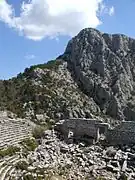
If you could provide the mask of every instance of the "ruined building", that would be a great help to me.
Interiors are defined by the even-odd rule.
[[[72,140],[70,139],[77,140],[81,140],[89,142],[89,143],[98,142],[99,139],[101,135],[104,135],[106,139],[106,141],[110,143],[111,144],[134,144],[135,142],[135,122],[131,121],[122,121],[121,124],[111,129],[108,123],[104,123],[101,121],[94,119],[83,119],[79,118],[81,119],[68,119],[59,121],[55,126],[55,129],[63,134],[65,139],[68,140]]]

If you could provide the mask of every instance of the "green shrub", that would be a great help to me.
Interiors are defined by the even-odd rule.
[[[40,175],[39,177],[38,175],[37,180],[43,180],[43,179]]]
[[[52,61],[48,61],[48,62],[44,64],[40,64],[29,67],[31,68],[26,68],[24,74],[26,73],[26,74],[31,72],[37,68],[43,69],[47,69],[45,68],[50,69],[56,69],[61,63],[62,65],[62,61],[58,60],[50,60]],[[20,77],[23,75],[21,74],[18,76]]]
[[[122,175],[121,173],[120,180],[127,180],[128,179],[127,175],[123,173]]]
[[[27,171],[28,167],[28,163],[25,161],[19,161],[16,165],[16,169],[25,170]]]
[[[28,151],[34,151],[38,146],[38,145],[37,141],[33,138],[26,138],[28,139],[24,139],[21,143]]]
[[[22,151],[22,156],[26,158],[27,158],[27,157],[29,153],[29,151],[25,148],[23,148]],[[22,142],[21,143],[22,145]]]
[[[32,133],[34,138],[39,139],[43,136],[44,132],[47,128],[48,127],[43,126],[45,127],[37,126],[36,126],[33,131]]]
[[[23,180],[35,180],[33,176],[30,174],[25,175],[23,176]]]
[[[101,176],[96,179],[98,180],[105,180],[107,179]]]
[[[15,154],[15,153],[20,151],[20,148],[15,146],[9,146],[8,148],[4,149],[0,149],[0,157],[3,157],[8,155],[11,156]]]

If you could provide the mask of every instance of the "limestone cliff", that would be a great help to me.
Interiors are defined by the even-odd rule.
[[[113,118],[131,120],[135,120],[135,113],[134,109],[135,107],[134,103],[135,93],[135,68],[134,70],[135,62],[135,40],[128,37],[124,35],[117,34],[111,35],[102,33],[94,29],[88,28],[83,30],[75,37],[69,42],[63,57],[67,62],[70,70],[74,75],[74,79],[85,94],[93,99],[95,103],[99,106],[101,111],[105,114],[112,116]]]

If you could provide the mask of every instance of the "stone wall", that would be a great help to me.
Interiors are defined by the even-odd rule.
[[[74,138],[77,139],[94,139],[96,142],[99,139],[100,135],[100,129],[104,132],[106,132],[108,128],[108,124],[102,123],[103,122],[95,119],[83,119],[79,118],[81,119],[72,119],[62,120],[58,123],[56,124],[56,128],[54,128],[58,130],[66,137],[68,137],[69,131],[70,133],[72,132]]]
[[[64,120],[58,121],[60,122],[56,124],[56,129],[59,131],[67,138],[69,137],[69,133],[72,134],[73,138],[76,139],[86,139],[88,140],[93,139],[96,141],[98,141],[100,134],[104,134],[108,143],[113,144],[126,144],[135,143],[135,122],[133,121],[125,121],[121,122],[121,124],[116,127],[112,129],[110,128],[109,124],[105,123],[102,123],[101,121],[94,119],[66,119],[68,120]]]
[[[113,129],[108,129],[108,130],[106,134],[106,138],[109,143],[114,144],[130,144],[135,143],[135,122],[133,121],[123,121],[121,124]]]

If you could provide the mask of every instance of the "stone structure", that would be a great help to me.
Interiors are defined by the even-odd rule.
[[[135,141],[135,122],[133,121],[123,121],[122,123],[113,129],[108,129],[106,136],[107,141],[113,144],[129,144],[133,143],[134,145]]]
[[[109,125],[106,123],[102,123],[102,121],[93,119],[81,119],[83,118],[78,119],[74,118],[74,119],[61,120],[56,124],[55,129],[61,132],[67,139],[71,139],[71,135],[74,140],[83,140],[89,142],[95,142],[99,140],[100,134],[101,133],[106,133],[107,130]]]
[[[13,120],[8,121],[3,123],[0,123],[0,148],[1,148],[11,145],[15,145],[24,139],[30,136],[31,136],[31,128],[27,123]]]
[[[33,125],[28,119],[25,119],[17,118],[16,115],[11,112],[5,111],[0,111],[0,149],[3,148],[8,147],[6,146],[16,145],[24,139],[30,137],[31,137],[32,133]]]
[[[11,145],[15,145],[22,141],[24,139],[31,136],[32,132],[32,127],[30,123],[24,119],[16,118],[10,112],[10,114],[6,112],[1,112],[0,110],[0,148],[4,148]]]
[[[101,134],[104,134],[108,143],[113,144],[134,144],[135,142],[135,122],[133,121],[122,121],[120,125],[117,126],[112,129],[110,128],[109,124],[105,123],[101,123],[103,122],[95,119],[68,119],[66,120],[62,120],[57,123],[55,127],[55,129],[59,131],[64,135],[65,139],[71,139],[71,138],[75,139],[84,140],[88,142],[97,142],[99,139]]]

